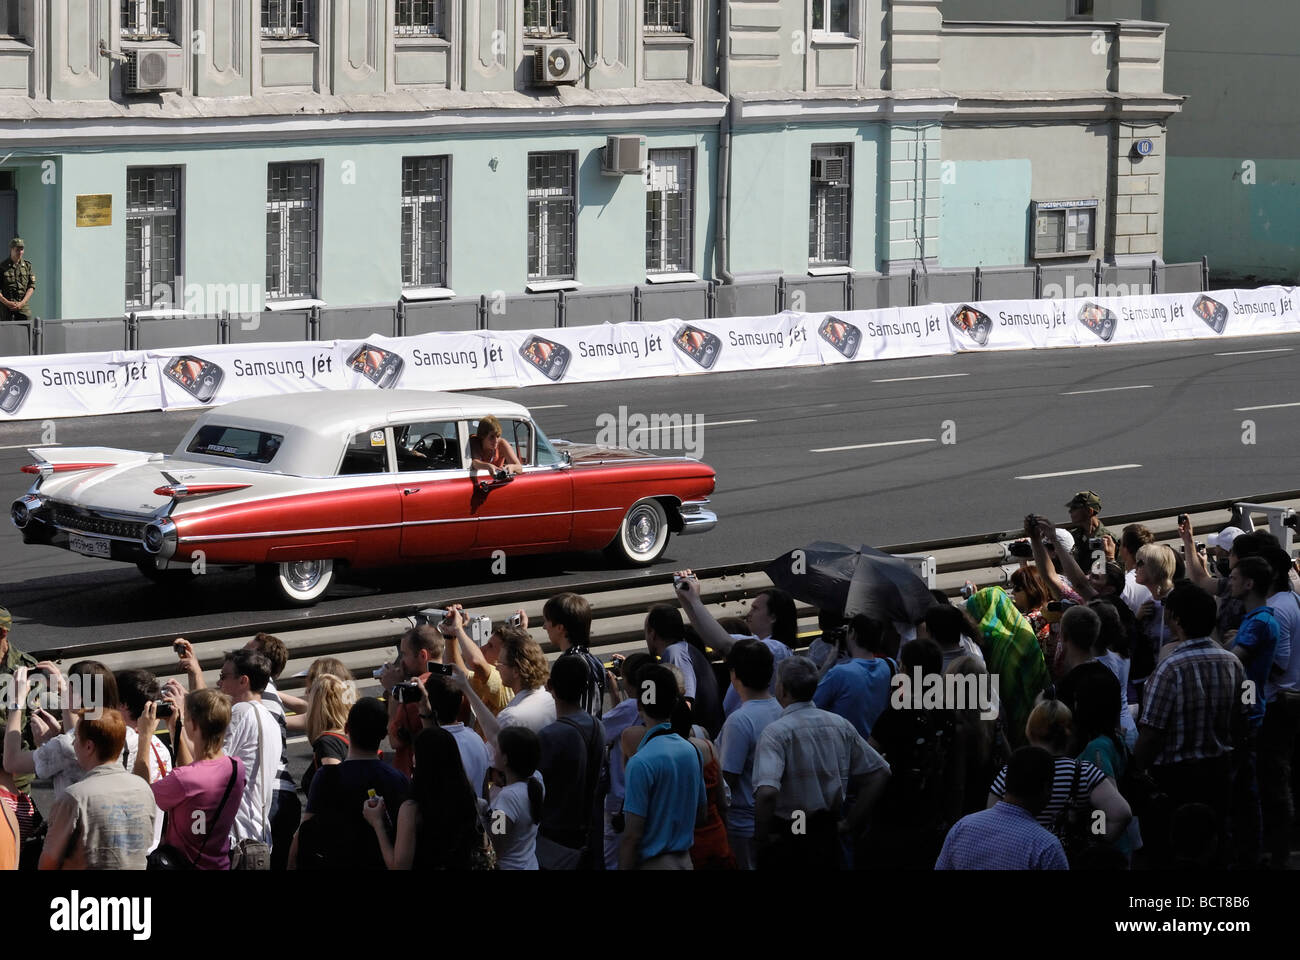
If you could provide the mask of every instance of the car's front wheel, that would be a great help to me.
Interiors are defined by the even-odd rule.
[[[667,514],[662,504],[656,499],[646,499],[637,502],[629,509],[620,526],[618,535],[610,546],[611,553],[627,564],[641,566],[652,563],[660,558],[666,549],[670,534]]]
[[[316,559],[258,565],[258,573],[263,582],[281,601],[294,606],[311,606],[317,603],[332,583],[334,571],[334,560]]]

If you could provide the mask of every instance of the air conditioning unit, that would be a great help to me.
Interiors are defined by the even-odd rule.
[[[811,178],[813,182],[839,183],[845,179],[845,158],[812,158],[812,174]]]
[[[535,86],[551,86],[575,83],[581,78],[585,64],[575,43],[546,43],[533,48],[534,63],[533,82]]]
[[[125,52],[127,59],[123,67],[124,90],[128,93],[144,93],[166,90],[180,90],[183,86],[183,52],[178,49],[159,50],[134,50]]]
[[[646,137],[635,135],[609,136],[603,153],[602,164],[602,174],[617,176],[642,173],[648,164]]]

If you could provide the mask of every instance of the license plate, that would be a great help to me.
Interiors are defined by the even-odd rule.
[[[104,558],[111,558],[111,541],[106,539],[86,537],[69,534],[69,546],[72,551],[86,556]]]

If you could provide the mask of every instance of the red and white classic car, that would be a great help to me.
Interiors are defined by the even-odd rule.
[[[315,392],[238,401],[202,414],[171,455],[101,447],[33,448],[34,463],[21,469],[38,477],[28,493],[13,503],[10,517],[28,543],[54,545],[88,556],[135,563],[154,580],[189,577],[200,556],[204,565],[254,565],[289,604],[312,605],[326,592],[340,563],[359,568],[491,556],[495,550],[524,554],[605,548],[627,564],[646,565],[662,556],[671,533],[706,533],[717,521],[706,505],[715,485],[715,471],[698,460],[548,440],[518,403],[459,394],[396,390]],[[523,464],[522,472],[508,476],[470,469],[470,442],[480,417],[495,415]]]

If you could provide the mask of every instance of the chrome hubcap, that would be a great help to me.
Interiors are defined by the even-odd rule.
[[[324,571],[324,563],[319,560],[305,560],[288,563],[285,578],[292,589],[299,592],[305,592],[313,588],[319,583]]]
[[[660,527],[658,518],[653,508],[643,506],[634,511],[628,522],[628,540],[631,547],[636,553],[646,553],[652,550],[656,544],[659,537]]]

